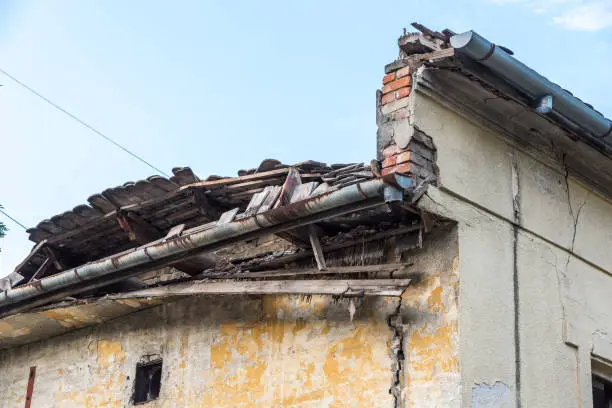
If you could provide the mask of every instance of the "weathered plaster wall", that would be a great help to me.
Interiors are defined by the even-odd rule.
[[[420,407],[460,406],[457,301],[458,268],[456,231],[452,227],[438,230],[426,238],[423,249],[402,254],[392,250],[389,256],[397,261],[399,256],[412,264],[408,272],[416,283],[399,298],[334,299],[318,296],[307,298],[292,296],[216,297],[182,299],[44,341],[0,352],[0,399],[2,407],[23,407],[29,366],[37,366],[32,407],[129,407],[136,364],[145,356],[163,356],[162,388],[159,400],[145,405],[152,407]]]
[[[423,249],[417,254],[410,252],[403,255],[404,260],[413,263],[411,270],[419,273],[420,277],[403,293],[401,309],[405,332],[403,349],[405,358],[402,407],[419,407],[428,408],[461,406],[461,398],[459,350],[459,281],[460,274],[456,228],[453,226],[439,231],[435,231],[425,240]]]
[[[1,366],[3,374],[0,396],[6,407],[22,407],[29,365],[37,365],[37,375],[33,401],[33,407],[123,407],[129,404],[136,364],[143,355],[160,355],[164,358],[161,396],[151,407],[220,407],[317,406],[339,406],[354,405],[390,408],[392,398],[388,391],[391,381],[389,343],[393,336],[386,319],[394,310],[396,299],[383,299],[365,302],[353,301],[334,302],[327,298],[267,297],[253,299],[230,297],[187,299],[137,313],[91,329],[87,329],[4,353]]]
[[[433,139],[438,152],[439,188],[431,188],[420,204],[424,208],[447,216],[458,221],[461,280],[460,293],[460,352],[463,405],[477,407],[515,407],[519,402],[526,407],[592,407],[590,368],[591,354],[612,361],[612,278],[612,203],[567,176],[562,162],[551,166],[525,153],[518,147],[416,91],[412,97],[411,121]]]

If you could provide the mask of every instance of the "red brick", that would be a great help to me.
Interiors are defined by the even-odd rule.
[[[392,173],[407,174],[412,172],[412,163],[409,162],[401,164],[398,164],[394,166],[383,168],[381,173],[383,176]]]
[[[410,94],[410,87],[405,87],[399,89],[394,92],[388,93],[384,95],[383,96],[381,102],[384,105],[398,99],[404,98]]]
[[[384,149],[382,153],[385,158],[387,158],[397,154],[401,152],[401,149],[396,145],[394,144]]]
[[[397,90],[401,88],[410,86],[411,81],[411,77],[407,76],[399,79],[397,79],[383,86],[382,90],[383,94],[386,94],[393,91]]]
[[[410,67],[407,66],[407,67],[402,68],[399,70],[395,72],[396,78],[401,78],[410,75]]]
[[[396,157],[398,156],[392,156],[383,160],[382,165],[382,169],[394,166],[396,163]]]
[[[399,89],[395,92],[395,99],[400,99],[410,95],[411,88],[410,87],[407,87]]]
[[[406,174],[411,172],[411,167],[412,167],[411,163],[407,162],[409,163],[400,164],[395,166],[394,171],[396,173]]]
[[[383,105],[394,101],[395,100],[395,96],[394,93],[390,93],[382,96],[381,102]]]
[[[388,83],[394,81],[396,77],[396,73],[394,72],[391,73],[384,76],[382,81],[383,85],[388,84]]]
[[[394,167],[389,167],[391,168],[382,169],[382,173],[381,171],[382,176],[384,176],[388,174],[393,172],[394,171]]]
[[[398,164],[404,163],[410,161],[411,153],[410,151],[405,151],[395,156],[396,162]]]

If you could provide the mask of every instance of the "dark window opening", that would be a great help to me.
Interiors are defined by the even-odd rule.
[[[162,360],[156,360],[156,361],[145,363],[141,363],[137,364],[136,370],[134,394],[134,404],[142,403],[157,399],[159,396],[161,385]]]
[[[612,383],[597,376],[592,376],[593,402],[593,408],[612,408]]]

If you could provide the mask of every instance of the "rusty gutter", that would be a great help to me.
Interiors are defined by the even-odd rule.
[[[377,179],[353,185],[328,193],[302,201],[203,230],[197,227],[184,232],[180,236],[147,244],[131,250],[82,265],[19,287],[0,292],[0,318],[12,314],[71,295],[111,284],[143,272],[164,266],[199,253],[267,234],[272,234],[288,230],[359,210],[378,206],[392,200],[401,199],[403,192],[412,189],[411,178],[397,175],[389,175],[382,179]]]

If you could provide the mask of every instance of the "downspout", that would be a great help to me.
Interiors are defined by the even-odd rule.
[[[137,273],[163,266],[198,253],[266,233],[274,233],[294,228],[361,209],[374,207],[389,201],[402,199],[403,191],[408,190],[412,187],[412,180],[407,177],[391,174],[383,178],[352,185],[329,193],[207,229],[197,228],[186,231],[180,236],[152,243],[62,272],[25,285],[0,292],[0,317],[15,312],[17,304],[24,304],[28,307],[50,301],[54,294],[65,296],[69,293],[75,293],[97,286],[104,286],[111,282],[127,278]]]
[[[473,31],[469,31],[450,38],[451,45],[455,50],[484,65],[525,94],[531,97],[536,104],[544,100],[548,101],[548,96],[552,97],[551,115],[559,120],[562,125],[572,124],[579,129],[588,137],[603,145],[606,150],[612,149],[612,122],[597,112],[592,108],[557,85],[553,83],[510,55],[510,54]]]

